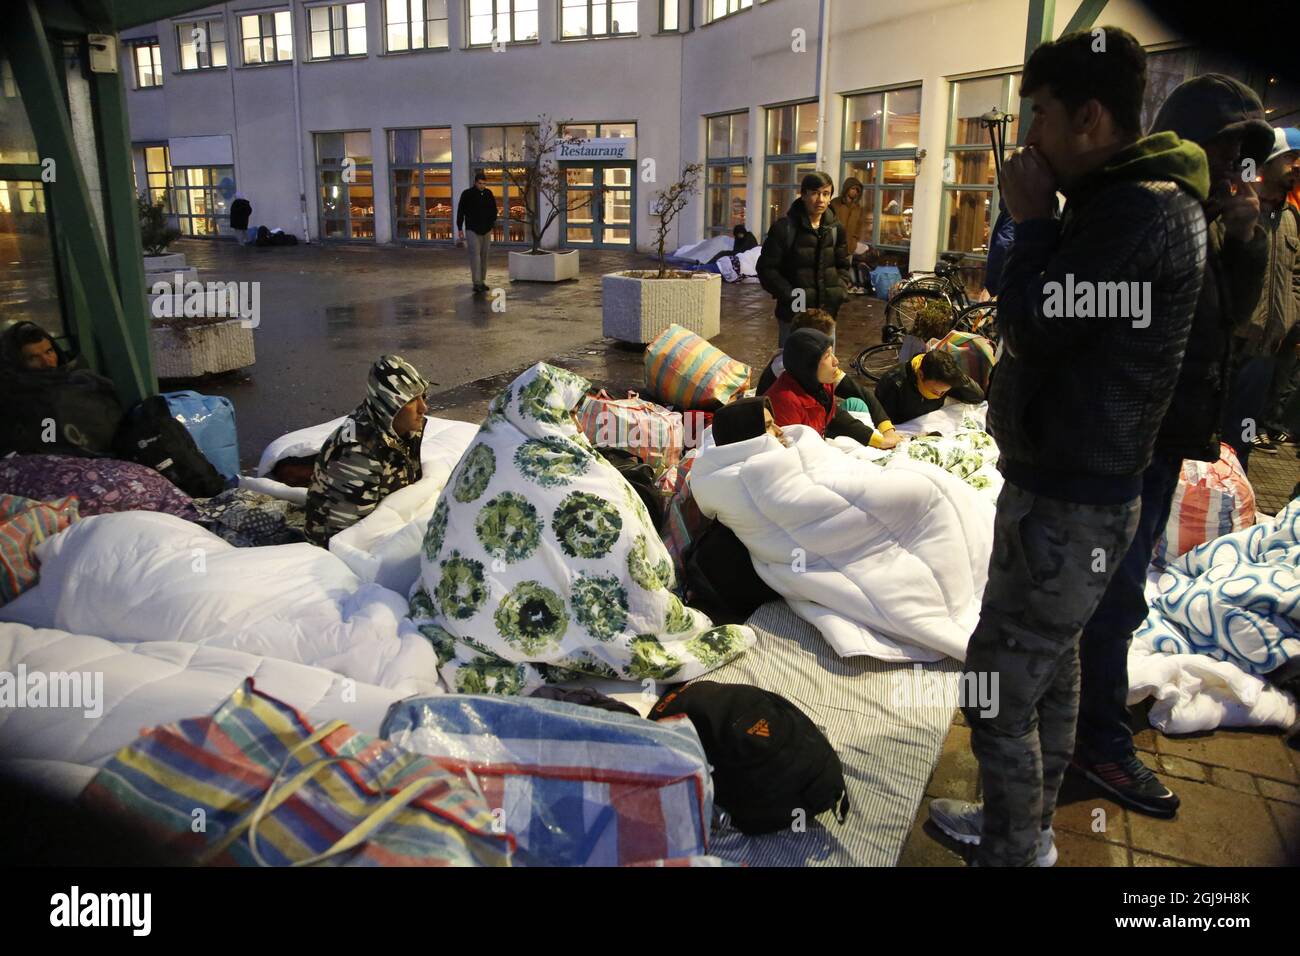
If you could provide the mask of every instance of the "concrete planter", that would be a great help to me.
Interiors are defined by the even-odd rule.
[[[538,255],[510,251],[508,258],[509,279],[515,281],[557,282],[579,278],[579,253],[577,249],[560,252],[544,252]]]
[[[670,271],[664,279],[654,278],[658,270],[635,270],[604,275],[602,279],[603,335],[631,343],[648,343],[672,324],[676,323],[709,339],[720,332],[720,301],[722,278],[718,273]]]
[[[187,267],[186,258],[183,253],[173,253],[156,256],[143,256],[145,274],[180,271],[184,271]]]
[[[239,319],[215,322],[182,322],[154,323],[151,331],[156,376],[163,379],[188,379],[243,368],[255,363],[253,329],[243,327]]]

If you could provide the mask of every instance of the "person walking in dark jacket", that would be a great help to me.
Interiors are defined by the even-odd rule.
[[[230,226],[232,230],[240,234],[245,245],[251,243],[254,237],[254,232],[250,227],[250,223],[252,208],[248,199],[241,192],[237,192],[230,208]]]
[[[1025,148],[1005,162],[1001,193],[1016,226],[999,287],[998,322],[1005,351],[990,385],[988,426],[999,447],[1005,484],[999,496],[988,582],[965,662],[968,685],[986,686],[998,676],[997,707],[982,707],[969,699],[964,709],[980,768],[984,804],[934,800],[930,817],[942,829],[966,842],[979,842],[977,865],[1051,865],[1056,857],[1052,826],[1059,787],[1073,752],[1079,701],[1079,638],[1137,530],[1143,472],[1151,462],[1157,431],[1175,391],[1205,262],[1205,219],[1200,206],[1210,189],[1205,153],[1170,132],[1141,138],[1140,115],[1146,82],[1146,54],[1129,32],[1107,26],[1105,48],[1097,51],[1092,32],[1076,32],[1037,47],[1025,65],[1020,92],[1034,104]],[[1068,199],[1060,220],[1053,216],[1057,190]]]
[[[1164,102],[1153,123],[1152,132],[1169,131],[1204,148],[1212,190],[1202,206],[1208,223],[1205,273],[1174,395],[1159,429],[1151,463],[1142,475],[1140,522],[1128,550],[1083,632],[1080,655],[1081,699],[1073,768],[1121,805],[1141,813],[1164,818],[1175,816],[1180,800],[1137,756],[1128,722],[1128,649],[1133,633],[1146,617],[1145,582],[1154,547],[1167,523],[1183,459],[1218,461],[1220,424],[1225,402],[1230,344],[1234,329],[1247,323],[1260,293],[1267,244],[1257,223],[1259,204],[1250,183],[1242,180],[1243,158],[1262,159],[1272,138],[1259,101],[1251,90],[1230,77],[1209,73],[1180,85]]]
[[[492,231],[498,218],[498,209],[495,197],[487,186],[486,175],[481,171],[476,173],[473,186],[463,191],[457,205],[456,227],[459,233],[458,245],[468,242],[472,283],[475,292],[487,292],[486,278]]]
[[[948,397],[970,404],[977,404],[985,400],[982,388],[962,371],[951,353],[936,349],[913,357],[910,361],[896,366],[883,376],[876,385],[875,396],[891,421],[899,425],[941,408]]]
[[[790,334],[790,323],[796,311],[819,308],[835,316],[847,296],[851,284],[849,251],[844,230],[829,207],[834,183],[825,172],[813,172],[802,178],[800,197],[793,202],[785,216],[773,223],[764,242],[756,270],[763,288],[775,298],[779,345],[783,346]]]

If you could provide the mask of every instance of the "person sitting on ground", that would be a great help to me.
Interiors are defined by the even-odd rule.
[[[871,390],[865,388],[853,377],[840,368],[837,372],[835,395],[844,402],[845,410],[853,412],[868,412],[878,433],[871,438],[871,446],[888,449],[896,446],[901,440],[887,414]],[[792,324],[792,329],[811,328],[829,337],[834,348],[836,337],[836,321],[829,313],[819,309],[811,309],[797,315]],[[761,396],[767,393],[785,369],[782,351],[777,351],[760,376],[756,390],[757,394]]]
[[[723,258],[741,254],[759,246],[758,241],[751,231],[750,233],[744,224],[738,224],[733,229],[733,249],[720,251],[710,258],[709,263],[713,263]]]
[[[853,410],[868,411],[866,405],[849,398],[842,405],[837,401],[835,383],[839,377],[839,367],[830,336],[811,328],[802,328],[791,333],[783,351],[784,370],[764,396],[770,400],[775,420],[782,427],[795,424],[809,425],[825,438],[848,437],[864,445],[875,447],[892,447],[899,442],[896,435],[887,444],[881,434],[849,413]]]
[[[82,366],[79,360],[71,358],[44,328],[28,320],[11,325],[0,338],[0,360],[4,367],[0,376],[0,402],[6,413],[0,417],[0,454],[48,454],[103,456],[112,452],[113,439],[124,412],[113,382]]]
[[[331,537],[366,517],[384,498],[422,478],[420,451],[427,410],[425,394],[431,384],[409,363],[397,355],[381,355],[369,372],[367,397],[328,438],[317,457],[307,495],[305,533],[309,542],[326,548]]]
[[[875,394],[892,422],[904,423],[941,408],[948,397],[970,404],[978,404],[986,399],[980,386],[962,371],[950,352],[936,349],[913,357],[909,362],[898,365],[883,376],[876,386]]]

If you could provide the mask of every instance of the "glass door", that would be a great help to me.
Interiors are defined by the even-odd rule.
[[[565,167],[566,181],[563,244],[567,246],[626,248],[633,245],[634,225],[633,214],[634,202],[633,164],[614,163]]]

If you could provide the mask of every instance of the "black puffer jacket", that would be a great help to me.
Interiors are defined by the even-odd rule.
[[[785,216],[773,224],[765,239],[756,269],[761,284],[776,300],[776,315],[779,321],[791,321],[793,317],[791,305],[796,288],[805,290],[804,309],[821,308],[834,316],[848,295],[850,260],[845,231],[829,208],[823,213],[818,229],[813,230],[802,199],[795,199]]]
[[[1156,434],[1171,399],[1190,330],[1205,264],[1206,230],[1202,206],[1209,184],[1205,154],[1199,147],[1167,132],[1137,141],[1071,189],[1062,219],[1021,221],[1002,273],[998,318],[1006,349],[991,382],[988,423],[1003,455],[999,467],[1008,480],[1038,494],[1086,503],[1111,504],[1129,500],[1140,492],[1140,474],[1151,461]],[[1149,283],[1144,323],[1131,308],[1120,316],[1091,317],[1069,300],[1069,290],[1099,289],[1101,283]]]

